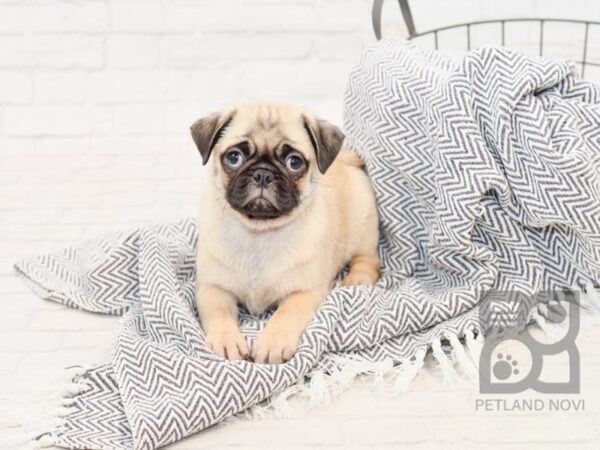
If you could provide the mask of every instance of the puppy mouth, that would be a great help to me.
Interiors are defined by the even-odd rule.
[[[264,220],[277,218],[281,215],[281,211],[275,206],[271,193],[268,189],[257,189],[254,194],[247,199],[240,211],[250,219],[257,220]]]
[[[247,203],[242,209],[243,214],[250,219],[257,220],[261,220],[272,219],[276,218],[280,216],[280,212],[273,204],[263,197],[259,197]]]

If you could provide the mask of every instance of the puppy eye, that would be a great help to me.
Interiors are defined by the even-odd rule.
[[[304,167],[305,163],[303,159],[299,155],[295,154],[290,154],[290,155],[286,157],[285,162],[286,167],[289,171],[293,173],[297,173],[301,171]]]
[[[233,169],[239,168],[242,164],[244,160],[244,156],[243,152],[239,149],[234,147],[226,152],[225,157],[225,161],[228,166]]]

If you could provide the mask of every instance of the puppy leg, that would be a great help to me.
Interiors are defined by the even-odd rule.
[[[236,299],[229,293],[213,285],[204,285],[199,287],[196,299],[201,323],[206,334],[206,342],[209,348],[222,357],[232,360],[246,358],[249,354],[249,348],[238,327],[238,312]]]
[[[380,264],[378,252],[378,224],[377,215],[372,215],[368,217],[367,232],[358,249],[349,262],[349,273],[342,282],[342,286],[361,285],[369,285],[373,284],[379,279],[380,273]]]
[[[293,293],[283,300],[269,321],[253,347],[252,354],[255,362],[262,363],[279,364],[292,358],[296,351],[302,334],[326,295],[327,290],[321,291],[306,291]]]
[[[365,285],[370,285],[375,283],[379,278],[379,260],[377,256],[365,254],[358,254],[352,258],[350,262],[350,270],[347,276],[342,281],[342,286]]]

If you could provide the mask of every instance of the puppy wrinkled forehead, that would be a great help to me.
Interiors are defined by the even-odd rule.
[[[258,151],[263,152],[271,151],[283,141],[289,141],[301,144],[306,143],[308,138],[303,126],[302,111],[298,108],[272,103],[253,104],[240,105],[237,109],[233,127],[238,128],[239,135],[251,139]]]
[[[281,125],[282,121],[282,113],[279,108],[269,104],[264,104],[258,106],[255,117],[255,125],[258,130],[262,132],[268,132],[275,129],[279,129]]]

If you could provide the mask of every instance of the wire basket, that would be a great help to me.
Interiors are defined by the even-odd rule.
[[[472,50],[472,34],[478,27],[487,26],[497,26],[496,32],[499,42],[502,46],[507,46],[507,26],[519,23],[526,23],[537,29],[535,42],[528,42],[529,46],[535,46],[538,56],[545,56],[545,31],[549,24],[568,24],[577,25],[583,28],[582,42],[571,48],[567,58],[573,60],[579,67],[582,78],[586,76],[586,68],[600,68],[600,60],[590,60],[589,53],[590,27],[600,26],[600,22],[580,20],[549,18],[508,18],[476,21],[445,26],[421,32],[417,32],[408,0],[397,0],[399,5],[408,34],[408,40],[423,41],[429,39],[432,46],[438,50],[445,33],[451,31],[461,31],[465,33],[465,50]],[[381,39],[381,21],[383,4],[384,0],[374,0],[372,11],[373,30],[377,39]],[[598,70],[594,78],[600,78],[600,70]]]

